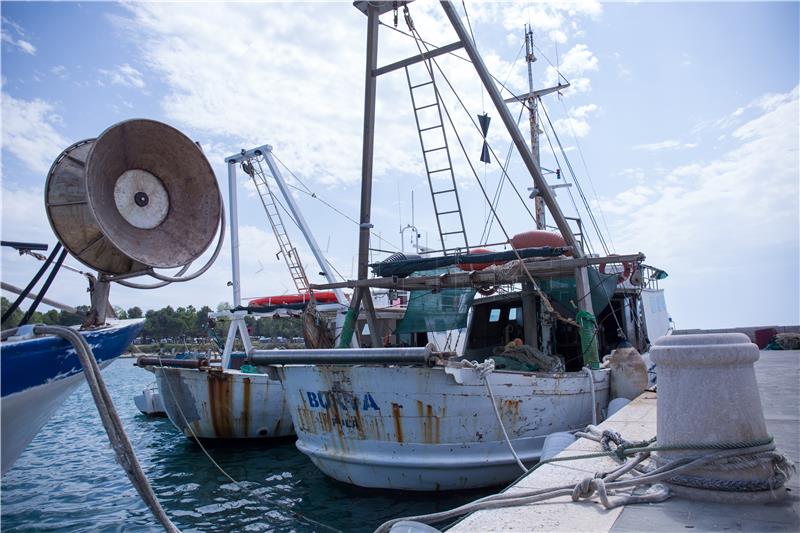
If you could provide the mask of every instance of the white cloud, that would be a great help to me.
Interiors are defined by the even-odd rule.
[[[602,202],[605,212],[614,217],[609,219],[616,247],[627,252],[642,249],[648,254],[648,261],[662,266],[676,275],[676,284],[688,291],[678,300],[686,302],[697,302],[695,280],[701,280],[709,294],[730,295],[745,287],[724,285],[735,268],[754,268],[760,257],[774,257],[776,262],[770,265],[768,276],[770,286],[780,287],[782,283],[796,284],[798,273],[796,259],[784,259],[782,267],[777,258],[796,256],[800,238],[798,234],[800,157],[798,153],[800,107],[796,88],[790,92],[761,99],[765,104],[760,113],[734,130],[731,137],[738,144],[715,159],[676,167],[662,177],[649,175],[647,185],[638,184]],[[775,293],[769,297],[782,302],[783,309],[796,308],[796,294]],[[716,307],[716,303],[710,301],[703,307],[712,313]],[[713,317],[701,318],[696,322],[714,323]],[[765,322],[776,318],[756,318]],[[686,308],[685,313],[700,312]],[[786,297],[795,303],[786,304]],[[741,301],[743,307],[751,305]]]
[[[672,139],[651,143],[641,144],[633,146],[633,150],[656,151],[687,148],[694,148],[698,146],[698,143],[687,143],[673,139]]]
[[[547,86],[555,85],[562,81],[559,72],[570,82],[571,86],[563,92],[568,96],[573,94],[589,92],[591,89],[590,79],[583,74],[592,71],[597,71],[599,68],[599,61],[595,55],[590,51],[587,45],[583,44],[577,44],[568,51],[562,58],[557,70],[552,65],[547,67],[545,71],[545,82]]]
[[[141,89],[145,88],[145,84],[142,73],[138,70],[127,64],[119,65],[112,70],[99,69],[100,73],[106,76],[107,79],[113,84],[121,85]]]
[[[58,65],[50,68],[50,73],[62,79],[63,79],[67,78],[68,74],[67,73],[67,68],[63,65]]]
[[[29,42],[21,39],[18,39],[15,44],[24,52],[30,55],[36,55],[36,47]]]
[[[7,150],[33,171],[40,174],[46,173],[55,158],[69,144],[63,136],[53,126],[61,122],[61,118],[50,103],[37,99],[29,101],[15,98],[6,93],[2,93],[2,104],[3,126],[2,137],[3,151]]]
[[[5,17],[2,17],[3,28],[0,32],[0,39],[2,42],[6,42],[16,47],[23,52],[30,55],[35,55],[37,49],[30,41],[21,38],[25,36],[25,30],[18,24]],[[9,31],[9,27],[18,36],[16,37]]]
[[[568,116],[554,121],[554,127],[557,132],[567,132],[575,137],[580,138],[586,137],[590,132],[591,128],[588,122],[588,118],[599,111],[599,107],[595,104],[588,104],[583,106],[573,107],[568,110]]]

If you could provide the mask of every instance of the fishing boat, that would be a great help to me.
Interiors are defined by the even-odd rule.
[[[334,279],[330,265],[325,260],[302,214],[297,207],[267,144],[229,156],[225,161],[229,168],[230,217],[232,240],[233,295],[234,309],[210,314],[211,319],[229,320],[228,332],[220,363],[187,366],[184,362],[157,358],[140,358],[137,364],[154,373],[164,410],[175,427],[187,437],[205,439],[267,439],[294,435],[292,421],[285,398],[285,392],[274,368],[257,368],[246,363],[245,353],[253,347],[244,317],[296,316],[303,320],[304,337],[307,347],[332,346],[337,317],[348,301],[340,289],[329,291],[311,291],[305,271],[280,215],[279,201],[273,187],[278,186],[294,220],[298,223],[324,274],[330,281]],[[255,186],[289,272],[298,293],[250,299],[247,306],[242,304],[238,267],[239,259],[236,177],[237,168],[241,168],[250,178]],[[241,339],[244,352],[236,351],[236,339]]]
[[[643,351],[668,328],[662,291],[656,286],[664,271],[644,265],[644,254],[611,255],[587,254],[560,208],[533,152],[528,147],[452,3],[440,2],[459,40],[438,48],[420,48],[417,55],[378,68],[377,47],[380,14],[401,8],[417,45],[427,42],[415,32],[407,3],[354,2],[368,19],[362,187],[358,280],[311,286],[320,290],[353,288],[348,320],[364,311],[371,332],[387,331],[371,308],[371,289],[405,290],[432,295],[432,302],[415,319],[432,330],[467,325],[464,353],[438,351],[433,347],[392,347],[355,350],[345,348],[354,328],[345,323],[341,350],[298,351],[279,354],[247,349],[247,361],[255,365],[282,365],[277,367],[298,437],[297,446],[320,470],[334,479],[364,487],[425,491],[477,488],[509,482],[537,461],[547,434],[574,430],[601,419],[610,399],[611,369],[599,367],[599,358],[624,341]],[[507,235],[510,252],[488,253],[468,246],[453,168],[432,166],[429,153],[448,150],[441,101],[434,77],[435,57],[463,48],[479,76],[534,183],[537,202],[549,211],[560,234],[554,244],[537,216],[537,230],[516,236]],[[368,263],[376,77],[419,63],[431,77],[414,82],[407,76],[442,242],[441,257],[394,259],[387,263]],[[454,300],[463,305],[458,314],[434,327],[437,309],[449,313]],[[438,109],[438,123],[422,122],[422,109]],[[433,101],[423,101],[415,90],[433,85]],[[453,209],[446,211],[436,203],[445,195],[454,195]],[[543,92],[532,91],[528,94],[510,100],[533,103]],[[442,131],[433,143],[423,133]],[[489,120],[480,120],[484,139]],[[404,320],[415,320],[410,305]],[[429,334],[415,327],[418,339]],[[472,299],[477,291],[491,296]],[[481,159],[490,157],[486,143]],[[463,240],[453,247],[452,237]],[[369,266],[377,277],[368,277]]]

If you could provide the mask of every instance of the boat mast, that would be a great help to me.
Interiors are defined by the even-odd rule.
[[[529,118],[531,133],[531,151],[536,164],[541,170],[541,161],[539,143],[539,131],[537,119],[538,103],[536,96],[534,95],[532,65],[537,59],[533,52],[533,34],[530,25],[526,25],[525,40],[527,69],[528,71],[529,91],[527,100],[528,102]],[[535,217],[536,225],[538,230],[544,230],[546,227],[545,208],[543,199],[538,193],[534,197]]]
[[[363,280],[368,278],[369,255],[371,222],[372,173],[373,169],[375,112],[376,100],[376,77],[375,72],[377,65],[379,21],[379,10],[386,7],[378,3],[368,2],[364,7],[368,19],[367,30],[363,134],[361,196],[359,236],[358,279]],[[375,313],[374,306],[369,288],[355,289],[351,303],[351,311],[357,314],[362,302],[366,311],[368,324],[373,347],[376,347],[381,338],[381,333]],[[390,6],[391,2],[384,2]]]
[[[573,258],[582,258],[584,254],[560,207],[556,202],[554,194],[545,180],[524,139],[514,119],[499,92],[482,58],[478,52],[453,5],[447,0],[441,0],[441,5],[452,25],[503,122],[517,149],[534,181],[534,185],[545,203],[568,246],[572,247]],[[591,299],[587,297],[590,293],[588,274],[586,267],[581,267],[576,269],[575,275],[579,309],[593,314]],[[555,87],[548,92],[557,91]],[[534,97],[542,93],[533,93]]]

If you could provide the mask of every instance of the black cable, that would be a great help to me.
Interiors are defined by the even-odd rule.
[[[42,288],[39,292],[33,303],[21,320],[19,326],[26,325],[41,302],[60,268],[67,254],[67,250],[63,248],[53,268],[47,278]]]
[[[44,273],[49,267],[56,255],[62,247],[61,243],[57,242],[53,249],[39,270],[17,298],[0,318],[0,323],[5,323],[17,309],[21,303],[27,296]],[[18,325],[23,325],[22,323]]]

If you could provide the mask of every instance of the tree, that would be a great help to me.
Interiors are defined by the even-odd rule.
[[[133,306],[135,307],[132,307],[127,310],[127,314],[128,318],[141,318],[143,315],[142,309],[137,306]]]

